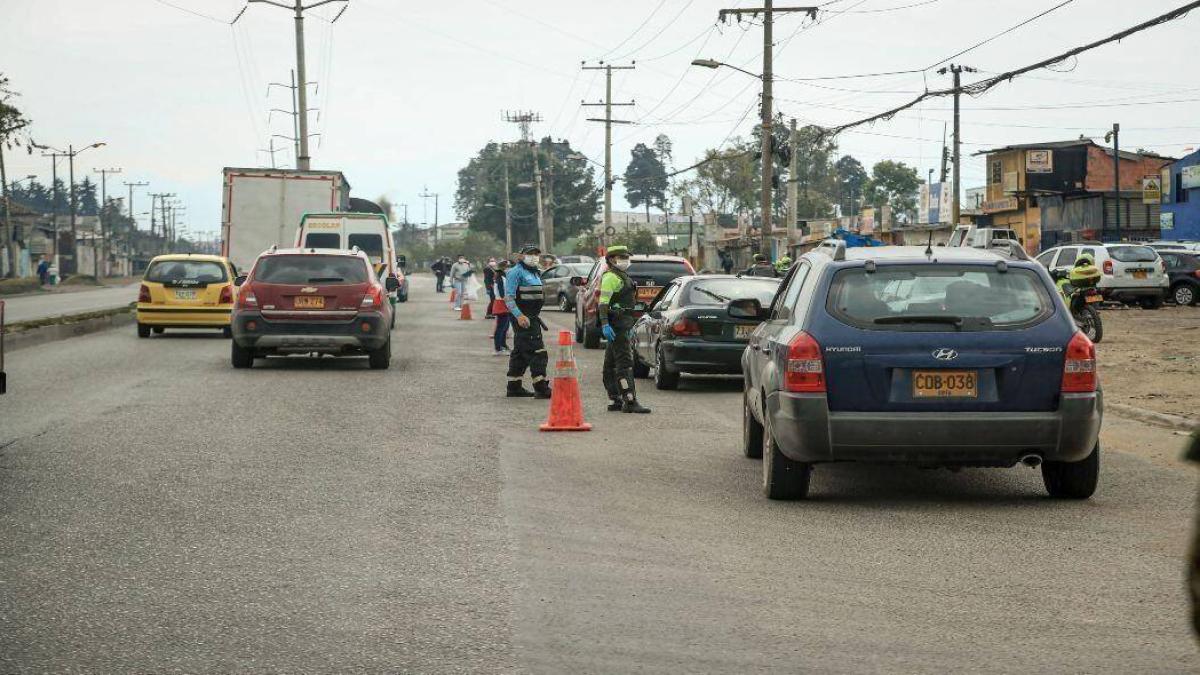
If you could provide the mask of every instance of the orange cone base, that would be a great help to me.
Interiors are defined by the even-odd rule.
[[[450,298],[449,300],[451,304],[454,304],[457,298],[457,289],[452,289],[450,293]]]
[[[544,432],[555,431],[590,431],[592,426],[584,421],[578,381],[575,377],[557,377],[554,381],[551,398],[549,414],[547,422],[539,426],[539,430]]]
[[[472,315],[469,303],[463,303],[460,313],[460,320],[472,320]]]

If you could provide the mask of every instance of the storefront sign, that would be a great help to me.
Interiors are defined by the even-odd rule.
[[[1160,215],[1160,230],[1174,230],[1174,212],[1162,212]]]
[[[1028,150],[1026,153],[1026,173],[1036,173],[1040,174],[1053,172],[1053,150]]]
[[[985,214],[1019,210],[1019,199],[1016,197],[1007,197],[1002,199],[986,201],[983,204],[983,210]]]
[[[1183,189],[1200,188],[1200,165],[1190,165],[1192,166],[1183,167],[1181,171],[1182,176],[1181,180]]]
[[[1161,178],[1157,175],[1147,175],[1142,179],[1143,204],[1157,204],[1161,203],[1162,196],[1161,187]]]
[[[859,233],[864,234],[873,234],[875,227],[875,208],[863,208],[861,217]]]

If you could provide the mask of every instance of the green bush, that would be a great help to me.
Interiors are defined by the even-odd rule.
[[[35,277],[22,277],[11,279],[0,279],[0,295],[10,295],[26,293],[37,291],[40,287],[39,280]]]

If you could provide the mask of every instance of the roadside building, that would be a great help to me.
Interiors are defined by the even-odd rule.
[[[1092,240],[1110,241],[1152,239],[1158,237],[1159,205],[1143,203],[1143,180],[1158,175],[1172,159],[1152,153],[1124,152],[1119,153],[1120,181],[1119,192],[1114,185],[1113,150],[1085,138],[1069,141],[1012,145],[976,153],[986,156],[987,186],[981,215],[976,220],[979,225],[1013,228],[1030,253],[1073,241]],[[1117,228],[1118,209],[1122,225]]]
[[[1200,241],[1200,151],[1196,151],[1175,162],[1163,170],[1161,212],[1160,217],[1161,239]]]

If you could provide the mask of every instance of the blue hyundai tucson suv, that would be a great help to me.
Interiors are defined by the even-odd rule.
[[[903,246],[847,249],[842,242],[827,242],[794,263],[768,308],[749,298],[730,302],[731,315],[765,319],[751,335],[741,360],[744,374],[744,453],[763,460],[763,490],[770,499],[805,499],[814,465],[832,462],[885,462],[930,467],[1041,467],[1046,489],[1052,497],[1083,499],[1092,496],[1098,482],[1102,404],[1094,345],[1079,331],[1047,272],[1016,246],[992,249]]]

